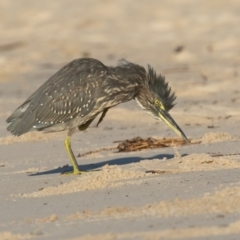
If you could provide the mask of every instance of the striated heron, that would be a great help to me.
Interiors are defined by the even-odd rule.
[[[77,128],[81,131],[85,130],[98,115],[101,114],[97,126],[103,120],[108,110],[113,107],[121,103],[135,99],[139,105],[156,119],[160,119],[173,129],[173,130],[187,142],[188,140],[184,133],[173,119],[168,112],[174,106],[175,94],[171,90],[163,76],[157,75],[153,68],[149,65],[147,70],[141,66],[122,60],[118,66],[114,67],[110,67],[106,66],[98,60],[90,58],[81,58],[72,61],[61,69],[51,77],[41,86],[19,107],[14,112],[6,121],[11,124],[7,128],[13,135],[18,136],[33,130],[49,132],[55,132],[67,130],[67,136],[65,140],[65,147],[73,167],[72,174],[78,174],[83,173],[79,168],[71,148],[71,137]]]

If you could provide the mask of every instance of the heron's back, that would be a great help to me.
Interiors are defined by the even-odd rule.
[[[145,76],[145,69],[139,66],[130,63],[121,65],[116,67],[107,67],[98,60],[89,58],[83,58],[72,61],[61,69],[51,77],[41,86],[19,107],[15,111],[6,121],[11,124],[6,128],[14,135],[18,136],[33,130],[42,130],[48,128],[57,131],[77,127],[81,124],[92,119],[106,108],[109,108],[123,102],[129,101],[135,97],[138,91],[138,87],[142,84],[142,80]]]

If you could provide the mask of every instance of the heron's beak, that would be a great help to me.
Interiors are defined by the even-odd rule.
[[[164,122],[170,127],[181,137],[188,143],[190,143],[189,141],[183,132],[171,116],[168,112],[162,109],[160,109],[158,114],[159,114],[160,119]]]

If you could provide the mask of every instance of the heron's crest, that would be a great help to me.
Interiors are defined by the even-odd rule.
[[[169,87],[167,82],[165,81],[165,77],[161,75],[157,75],[155,70],[149,65],[148,66],[148,70],[147,77],[149,85],[150,90],[152,90],[161,100],[166,110],[168,111],[175,105],[174,100],[175,102],[176,97],[174,92],[172,92],[171,87]]]

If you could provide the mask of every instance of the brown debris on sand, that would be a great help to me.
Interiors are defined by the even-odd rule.
[[[119,141],[115,141],[112,143],[120,143],[115,147],[107,147],[94,150],[86,152],[82,154],[78,154],[77,157],[81,157],[96,153],[103,151],[107,151],[116,150],[116,152],[125,152],[140,151],[146,149],[151,149],[160,148],[171,147],[180,146],[188,144],[183,140],[179,138],[165,138],[161,139],[149,138],[144,139],[140,137],[134,137],[136,138]],[[201,143],[199,142],[195,142],[194,144]]]
[[[169,147],[186,145],[187,144],[184,140],[177,138],[165,138],[161,139],[149,138],[144,139],[140,137],[138,137],[128,140],[121,141],[117,146],[118,152],[126,152],[137,151],[145,149],[149,149],[162,148]]]

